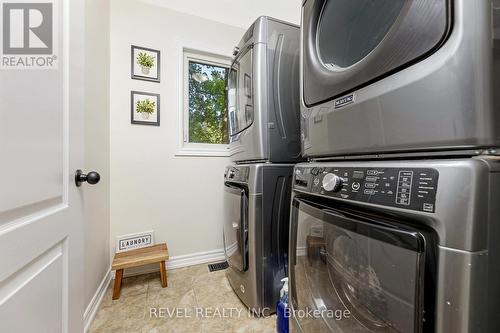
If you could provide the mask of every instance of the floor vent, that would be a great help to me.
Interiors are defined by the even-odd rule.
[[[208,267],[211,273],[212,272],[222,270],[223,270],[229,267],[228,262],[226,261],[217,263],[211,264],[209,264]]]

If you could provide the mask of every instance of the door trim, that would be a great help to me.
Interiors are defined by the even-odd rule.
[[[106,291],[108,288],[112,278],[111,267],[109,267],[90,302],[87,306],[84,312],[83,319],[84,330],[82,331],[85,333],[89,330],[91,325],[104,298]]]

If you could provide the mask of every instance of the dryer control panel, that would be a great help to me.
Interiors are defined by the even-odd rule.
[[[245,183],[248,182],[250,168],[247,166],[229,166],[225,168],[224,177],[225,181],[232,181]]]
[[[437,170],[430,168],[369,168],[347,167],[312,167],[296,166],[294,180],[294,189],[324,196],[356,201],[433,213],[435,209],[435,205],[439,174]]]

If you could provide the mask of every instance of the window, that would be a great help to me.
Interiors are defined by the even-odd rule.
[[[184,87],[183,126],[183,143],[180,155],[195,155],[228,156],[228,146],[227,97],[226,78],[230,63],[230,58],[221,57],[206,53],[184,50],[184,71],[183,75]]]

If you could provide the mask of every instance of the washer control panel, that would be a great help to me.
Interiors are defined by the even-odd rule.
[[[296,166],[293,185],[295,189],[325,196],[382,205],[433,213],[435,209],[435,205],[439,174],[437,170],[430,168],[368,168],[346,167],[314,167]]]

